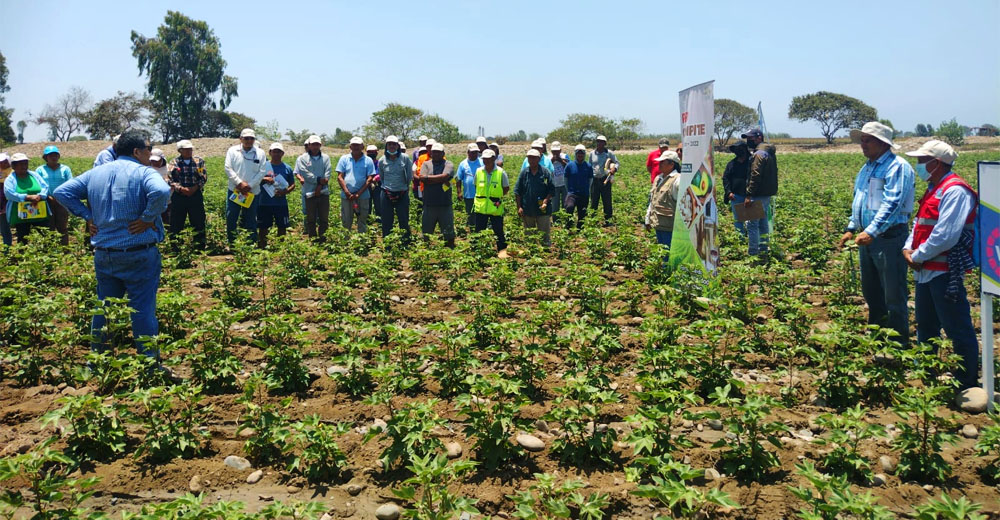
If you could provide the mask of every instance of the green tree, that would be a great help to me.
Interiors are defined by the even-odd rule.
[[[147,91],[152,98],[157,112],[157,122],[165,141],[204,135],[207,124],[214,124],[207,116],[213,110],[223,111],[238,94],[237,78],[224,74],[226,62],[221,55],[221,45],[213,30],[205,22],[191,19],[179,12],[168,11],[163,24],[158,27],[156,37],[148,38],[135,31],[131,32],[132,52],[138,63],[139,72],[147,74]]]
[[[114,97],[100,101],[84,115],[83,122],[86,127],[86,132],[94,139],[108,139],[134,127],[143,127],[147,121],[147,115],[151,106],[148,100],[134,92],[130,93],[119,91]]]
[[[457,126],[436,114],[427,114],[421,118],[419,126],[419,133],[431,136],[438,142],[447,143],[456,143],[462,140],[463,137]]]
[[[603,134],[607,131],[610,121],[603,116],[595,114],[572,113],[560,121],[560,126],[548,134],[547,138],[549,141],[558,140],[567,143],[590,143],[599,135]]]
[[[67,141],[73,134],[83,130],[85,119],[90,111],[91,99],[89,92],[78,86],[73,86],[67,93],[62,96],[53,105],[46,105],[41,113],[35,120],[36,124],[48,126],[50,140]]]
[[[304,144],[305,140],[313,133],[308,129],[304,129],[300,131],[296,131],[292,129],[286,127],[286,135],[291,142],[298,144]]]
[[[419,132],[424,116],[424,112],[417,108],[396,103],[388,103],[383,109],[372,113],[370,123],[361,128],[368,140],[382,142],[390,135],[394,135],[403,140],[412,140]]]
[[[13,130],[11,126],[11,117],[14,109],[5,108],[5,93],[10,90],[8,83],[9,70],[6,65],[6,61],[4,55],[0,51],[0,142],[13,142],[15,138]]]
[[[715,135],[718,149],[723,149],[736,132],[744,131],[755,125],[757,121],[757,114],[754,109],[731,99],[721,98],[714,101],[715,112],[714,121]]]
[[[268,141],[280,141],[282,136],[282,135],[279,129],[279,124],[277,120],[272,120],[266,123],[257,123],[254,127],[257,138]]]
[[[837,131],[862,126],[865,122],[877,120],[877,113],[876,109],[855,98],[841,94],[823,91],[794,97],[789,107],[788,117],[801,122],[812,120],[819,124],[822,134],[826,139],[828,144],[832,144]]]
[[[505,137],[507,141],[516,142],[521,142],[528,141],[527,133],[523,130],[518,130],[518,131]]]
[[[626,143],[633,142],[639,139],[640,134],[643,127],[643,122],[638,118],[622,118],[610,122],[604,133],[609,140],[609,145],[614,149],[621,149],[625,147]]]
[[[935,135],[942,138],[941,139],[954,146],[960,146],[964,144],[964,137],[965,133],[961,125],[953,118],[952,120],[940,123]]]
[[[239,136],[240,131],[244,128],[254,128],[256,123],[254,118],[238,112],[228,112],[220,110],[210,110],[205,114],[204,129],[202,135],[205,137],[220,137],[235,138]],[[165,137],[164,142],[168,141]]]
[[[328,136],[324,133],[322,136],[324,143],[336,145],[347,145],[350,139],[353,135],[353,132],[341,129],[340,127],[336,128],[333,136]],[[397,135],[401,141],[405,139]]]

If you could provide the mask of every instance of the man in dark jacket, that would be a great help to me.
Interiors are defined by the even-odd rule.
[[[723,177],[725,199],[734,211],[734,221],[736,230],[745,238],[747,234],[745,223],[735,218],[735,205],[744,203],[749,172],[749,163],[750,154],[747,142],[740,140],[728,147],[731,152],[735,154],[735,158],[728,162]]]
[[[750,161],[749,172],[744,203],[747,207],[756,201],[760,201],[763,206],[765,215],[762,219],[746,222],[748,241],[748,254],[753,255],[766,256],[768,252],[768,236],[770,227],[768,215],[771,213],[770,198],[778,193],[778,172],[775,146],[769,144],[763,145],[763,133],[758,129],[753,129],[740,136],[747,141],[748,146],[753,152]]]

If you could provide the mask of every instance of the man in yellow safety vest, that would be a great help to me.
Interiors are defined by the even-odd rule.
[[[501,168],[496,166],[496,153],[487,148],[482,154],[482,161],[484,165],[475,172],[476,192],[473,208],[475,216],[475,228],[476,232],[483,231],[489,224],[497,238],[497,248],[501,253],[507,248],[503,225],[503,216],[502,197],[508,193],[510,188],[507,173]]]

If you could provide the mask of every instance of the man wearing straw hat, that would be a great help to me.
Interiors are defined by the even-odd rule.
[[[892,142],[893,129],[878,122],[868,122],[859,130],[852,130],[850,134],[853,141],[859,143],[867,160],[856,177],[850,220],[839,243],[841,247],[852,238],[858,246],[862,291],[869,308],[868,322],[894,329],[898,334],[897,341],[902,345],[907,345],[909,340],[907,269],[902,250],[907,238],[907,227],[914,203],[914,171],[907,161],[892,152],[900,147]]]

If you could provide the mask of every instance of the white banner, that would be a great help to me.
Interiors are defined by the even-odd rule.
[[[718,215],[714,192],[714,168],[712,142],[714,131],[714,80],[683,90],[679,92],[683,153],[679,185],[680,189],[675,215],[674,227],[670,249],[670,266],[675,267],[682,265],[698,265],[705,271],[714,275],[718,268],[719,255],[716,239]]]

